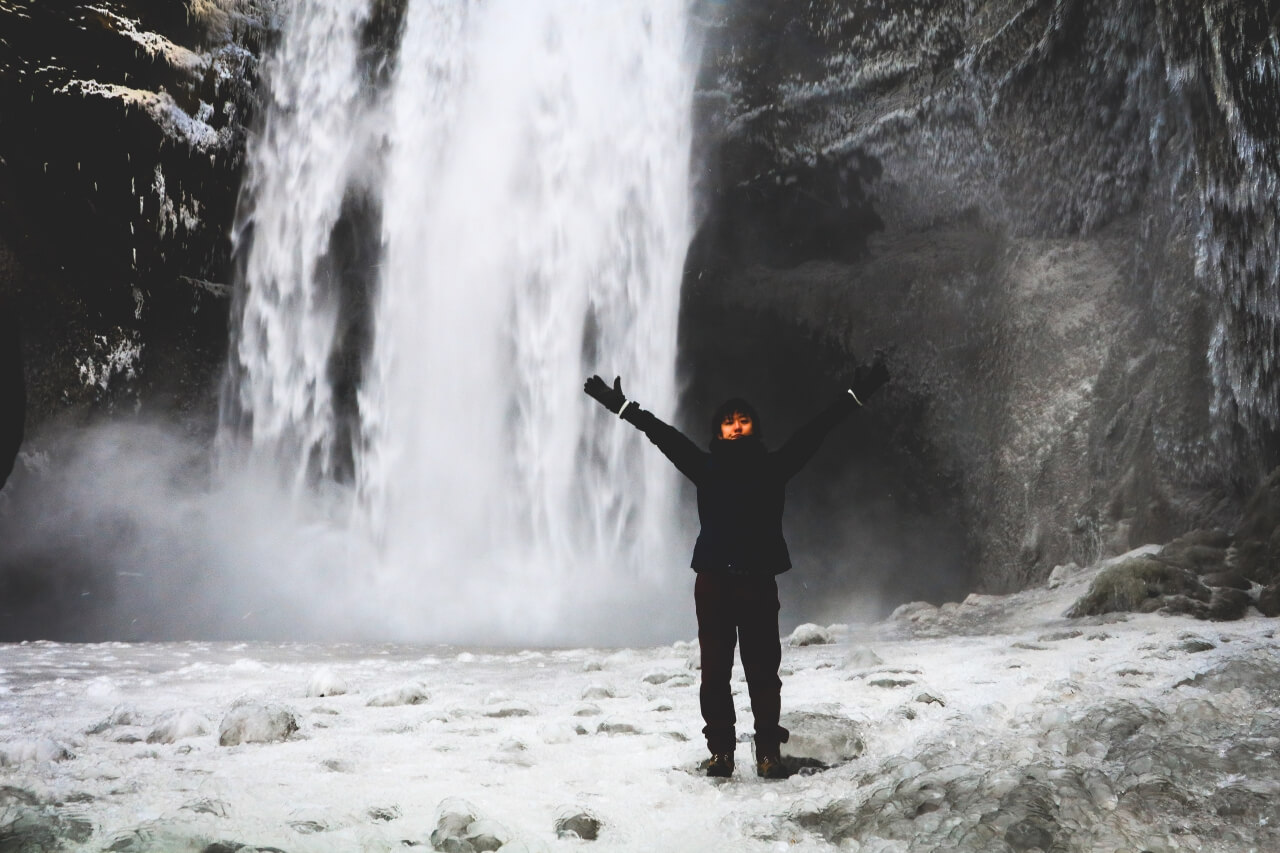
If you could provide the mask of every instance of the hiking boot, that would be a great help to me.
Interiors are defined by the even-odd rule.
[[[757,775],[762,778],[769,779],[786,779],[793,775],[793,771],[784,762],[778,753],[764,755],[757,760]]]
[[[706,775],[709,777],[728,777],[732,776],[734,769],[734,759],[732,754],[722,753],[718,753],[712,755],[705,765]]]

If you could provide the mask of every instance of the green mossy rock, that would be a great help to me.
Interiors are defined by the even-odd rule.
[[[1096,576],[1087,593],[1076,602],[1067,614],[1072,618],[1114,612],[1149,611],[1163,607],[1168,597],[1179,596],[1207,604],[1212,594],[1194,572],[1150,556],[1140,556],[1109,566]]]

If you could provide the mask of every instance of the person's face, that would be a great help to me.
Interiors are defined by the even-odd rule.
[[[726,440],[732,440],[751,435],[753,431],[753,421],[749,415],[739,412],[734,412],[724,418],[721,424],[721,439]]]

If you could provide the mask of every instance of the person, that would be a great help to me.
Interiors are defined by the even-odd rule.
[[[587,379],[583,390],[620,418],[638,428],[696,487],[700,528],[690,565],[696,573],[694,594],[701,662],[700,706],[710,758],[705,764],[707,776],[726,777],[733,774],[736,718],[730,682],[735,644],[739,643],[755,725],[754,741],[758,776],[781,779],[791,774],[780,756],[780,745],[788,740],[788,732],[779,725],[781,681],[778,674],[781,657],[778,617],[780,607],[776,576],[793,567],[781,526],[786,483],[809,461],[829,433],[871,397],[890,377],[882,356],[858,368],[848,391],[772,453],[762,443],[763,431],[759,415],[751,404],[740,397],[724,401],[712,415],[709,451],[703,451],[685,435],[625,397],[619,376],[611,387],[597,374]]]

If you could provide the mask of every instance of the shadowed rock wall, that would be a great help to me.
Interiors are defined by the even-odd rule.
[[[953,597],[957,583],[1003,592],[1045,579],[1056,563],[1085,562],[1201,526],[1232,526],[1244,495],[1277,460],[1274,400],[1277,304],[1273,223],[1278,199],[1276,112],[1276,22],[1263,9],[1223,3],[1108,3],[1068,0],[758,3],[704,4],[710,36],[700,87],[700,188],[706,216],[687,263],[682,344],[691,414],[750,379],[765,409],[813,410],[877,347],[889,348],[895,381],[863,414],[864,426],[825,473],[853,485],[799,493],[793,502],[816,529],[857,532],[835,558],[811,544],[812,562],[901,598],[909,578],[937,578],[926,599]],[[864,506],[874,493],[924,524],[885,526]]]
[[[11,0],[0,5],[0,219],[0,289],[20,321],[32,424],[65,412],[122,406],[154,412],[192,411],[207,421],[213,399],[208,390],[223,360],[230,275],[230,232],[247,126],[254,110],[254,75],[270,16],[271,0],[193,0],[186,2]]]

